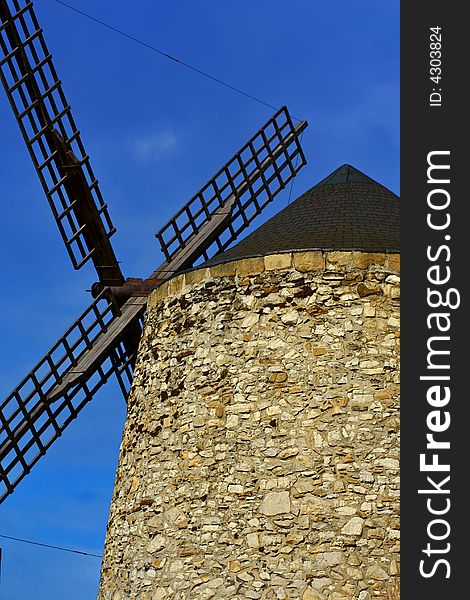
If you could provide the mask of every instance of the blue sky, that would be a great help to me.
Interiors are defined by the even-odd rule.
[[[334,3],[314,0],[180,0],[176,3],[145,0],[139,2],[70,0],[76,7],[276,106],[287,104],[292,114],[310,122],[302,140],[308,163],[294,181],[293,199],[342,164],[350,163],[399,194],[399,0],[338,0]],[[117,231],[112,242],[126,276],[147,277],[162,260],[154,234],[274,112],[71,12],[53,0],[37,0],[36,10],[72,110]],[[85,291],[96,278],[91,266],[74,273],[2,89],[0,92],[0,172],[2,213],[0,236],[3,292],[0,296],[0,393],[4,398],[91,301]],[[0,533],[101,554],[125,412],[124,402],[115,386],[107,385],[0,508]],[[0,599],[87,600],[97,595],[100,560],[0,539],[3,555]],[[254,224],[258,224],[285,206],[288,194],[284,191]]]

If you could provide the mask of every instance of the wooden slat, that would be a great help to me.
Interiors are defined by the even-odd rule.
[[[32,3],[21,0],[0,0],[0,52],[5,57],[0,63],[0,77],[52,211],[73,266],[78,269],[89,260],[93,262],[100,281],[107,285],[121,285],[124,279],[109,239],[115,231],[73,118],[36,17]]]

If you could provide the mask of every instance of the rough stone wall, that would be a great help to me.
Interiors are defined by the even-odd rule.
[[[142,600],[227,598],[329,600],[397,598],[399,550],[399,412],[398,399],[399,255],[332,252],[309,252],[255,258],[195,271],[176,277],[157,290],[150,299],[123,439],[108,527],[99,600]]]

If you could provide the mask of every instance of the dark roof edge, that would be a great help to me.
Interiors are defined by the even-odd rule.
[[[384,254],[400,254],[400,250],[378,248],[365,250],[362,248],[355,247],[351,248],[314,248],[311,247],[303,249],[288,249],[276,251],[270,251],[267,253],[253,253],[238,257],[226,258],[217,262],[217,256],[215,256],[207,262],[179,272],[178,274],[196,270],[203,268],[208,268],[219,265],[252,258],[261,258],[268,256],[279,254],[297,253],[304,252],[359,252],[369,254],[379,253]]]

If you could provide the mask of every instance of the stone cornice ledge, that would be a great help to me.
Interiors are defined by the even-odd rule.
[[[268,271],[294,270],[299,272],[326,271],[347,271],[351,269],[365,269],[372,266],[376,266],[399,274],[400,268],[400,254],[334,251],[325,252],[319,251],[304,251],[273,254],[264,256],[237,260],[205,268],[201,267],[175,276],[164,283],[149,296],[147,308],[152,309],[157,303],[165,298],[180,295],[190,286],[209,280],[225,277],[235,277],[242,278]]]

